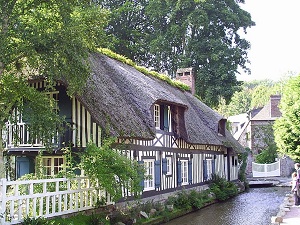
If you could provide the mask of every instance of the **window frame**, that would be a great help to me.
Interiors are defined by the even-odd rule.
[[[172,158],[173,157],[169,156],[164,157],[166,158],[166,171],[167,169],[166,174],[167,175],[172,175]]]
[[[53,100],[54,104],[55,104],[54,109],[57,113],[59,110],[58,104],[59,100],[59,93],[60,95],[59,91],[50,91],[52,92],[48,92],[44,93],[49,97],[49,99]]]
[[[158,104],[154,104],[154,121],[155,127],[156,129],[160,129],[160,118],[161,120],[160,115],[160,105]]]
[[[189,175],[188,160],[180,160],[181,162],[181,173],[182,185],[188,185],[189,183]]]
[[[155,105],[154,103],[153,113],[153,117],[155,128],[158,130],[160,130],[168,132],[172,132],[172,121],[171,106],[170,104],[162,103],[156,103]]]
[[[213,165],[213,159],[208,158],[206,159],[207,163],[207,180],[210,180],[212,178],[213,168],[212,169]]]
[[[64,170],[65,161],[65,157],[63,156],[43,156],[41,161],[42,165],[45,170],[45,175],[48,176],[52,176],[56,175],[62,170]],[[50,165],[48,165],[45,163],[49,162],[44,160],[50,160]],[[55,159],[58,159],[58,161],[57,165],[55,165]],[[62,163],[61,164],[60,159],[62,159]],[[48,172],[50,171],[50,175]],[[50,170],[47,170],[49,169],[50,167]]]
[[[155,190],[155,159],[143,159],[144,163],[145,171],[144,188],[144,192],[145,191]],[[151,163],[152,169],[151,167],[149,171],[149,166]]]

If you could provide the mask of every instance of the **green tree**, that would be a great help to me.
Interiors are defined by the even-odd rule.
[[[145,8],[148,3],[148,0],[138,0],[140,1],[132,0],[104,0],[99,2],[100,5],[110,11],[109,21],[106,29],[106,33],[111,39],[108,47],[119,54],[123,55],[132,60],[143,64],[143,65],[147,64],[146,61],[146,56],[148,53],[148,44],[146,39],[148,34],[150,33],[150,26],[149,21],[145,13]]]
[[[93,180],[99,182],[100,187],[104,188],[110,195],[113,199],[115,201],[119,200],[124,192],[125,191],[130,193],[134,196],[139,196],[142,190],[142,188],[140,184],[142,179],[144,179],[144,168],[140,165],[138,165],[137,161],[127,158],[126,154],[122,154],[122,151],[111,147],[115,141],[112,137],[104,140],[102,145],[99,149],[94,143],[89,143],[88,147],[81,157],[81,164],[82,168],[87,176]]]
[[[300,74],[296,77],[290,78],[286,85],[284,86],[282,98],[280,104],[280,109],[282,113],[282,117],[275,121],[274,127],[274,131],[275,139],[279,152],[290,157],[295,160],[300,160],[300,88],[299,90],[300,82]]]
[[[232,97],[229,104],[224,101],[220,101],[220,103],[216,110],[223,115],[227,117],[244,113],[247,113],[249,110],[265,106],[270,100],[270,96],[276,94],[282,94],[282,88],[289,78],[286,78],[276,82],[268,79],[264,80],[256,80],[247,82],[243,82],[243,84],[240,91],[235,92]]]
[[[257,108],[262,107],[270,100],[270,96],[272,92],[270,86],[263,85],[259,85],[253,89],[251,103],[251,108]]]
[[[70,93],[74,93],[75,90],[79,90],[82,85],[82,79],[86,79],[89,74],[89,67],[86,60],[90,51],[100,45],[100,37],[104,36],[104,27],[106,24],[107,13],[98,6],[90,3],[90,1],[62,0],[43,1],[37,0],[32,0],[26,1],[16,0],[6,1],[2,0],[0,3],[0,37],[1,41],[0,50],[0,78],[4,73],[12,75],[25,76],[43,75],[49,79],[57,79],[68,82]]]
[[[223,1],[219,0],[207,0],[203,1],[193,0],[180,1],[176,0],[172,1],[161,0],[139,1],[104,1],[107,8],[111,9],[114,16],[107,29],[113,38],[112,47],[116,52],[123,54],[128,57],[147,67],[153,67],[158,71],[167,71],[173,77],[178,67],[194,67],[197,73],[196,84],[196,94],[200,97],[202,101],[213,107],[217,106],[222,96],[228,103],[234,92],[238,90],[241,83],[236,80],[235,73],[237,73],[237,68],[240,67],[247,71],[246,64],[248,62],[247,54],[250,44],[239,35],[239,31],[245,30],[255,24],[251,20],[250,14],[240,8],[239,3],[243,3],[244,1],[227,0]]]
[[[249,111],[251,102],[251,90],[250,90],[246,88],[244,86],[242,90],[238,92],[238,91],[234,93],[229,104],[227,105],[225,101],[221,102],[216,110],[226,117],[233,116],[231,115],[236,115],[244,113],[246,113]]]
[[[250,14],[240,8],[236,1],[232,0],[220,1],[215,1],[211,0],[201,1],[190,0],[188,1],[165,1],[163,12],[158,19],[153,12],[158,11],[156,7],[158,1],[150,1],[148,9],[151,8],[150,20],[155,16],[155,20],[164,21],[164,23],[153,23],[154,31],[151,35],[150,51],[155,57],[155,66],[162,70],[166,70],[173,75],[178,67],[194,67],[197,73],[196,82],[196,93],[202,101],[212,107],[217,107],[221,96],[228,103],[234,92],[238,90],[241,83],[236,80],[235,74],[239,66],[246,70],[247,52],[250,46],[246,40],[240,37],[238,33],[241,29],[245,29],[255,24],[251,20]]]
[[[49,1],[33,0],[24,1],[22,0],[0,0],[0,83],[1,87],[0,96],[0,131],[5,130],[4,122],[11,118],[10,115],[17,115],[16,113],[23,113],[24,118],[30,119],[30,123],[28,123],[29,130],[34,134],[38,133],[44,142],[56,131],[56,127],[59,120],[51,108],[51,105],[44,95],[34,90],[28,85],[27,80],[36,77],[41,76],[47,80],[50,84],[55,80],[59,80],[65,82],[68,86],[70,96],[75,92],[79,92],[84,82],[90,73],[89,65],[87,59],[90,51],[103,44],[106,39],[100,37],[104,37],[104,27],[106,24],[107,12],[96,5],[87,0],[82,1],[68,0],[53,0]],[[2,139],[0,145],[1,153],[3,150]]]
[[[252,138],[255,140],[252,146],[256,153],[258,153],[255,158],[256,163],[263,163],[261,164],[268,163],[273,163],[278,156],[277,151],[276,142],[275,144],[274,138],[273,123],[269,123],[271,124],[259,125],[261,126],[255,126],[254,130],[254,134]]]

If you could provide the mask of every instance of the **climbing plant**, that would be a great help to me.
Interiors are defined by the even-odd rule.
[[[115,138],[108,138],[103,141],[102,147],[98,147],[93,143],[89,143],[85,151],[82,155],[81,160],[81,166],[87,176],[93,180],[99,182],[100,187],[107,191],[111,196],[114,201],[119,200],[122,196],[122,191],[126,190],[137,198],[142,190],[141,182],[144,177],[144,167],[140,165],[135,161],[128,158],[122,151],[118,149],[112,148],[112,144],[115,142]]]

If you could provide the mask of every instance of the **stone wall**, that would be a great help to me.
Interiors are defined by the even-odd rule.
[[[294,170],[294,166],[295,162],[289,157],[282,157],[284,158],[280,158],[281,175],[283,177],[290,177],[292,173]]]

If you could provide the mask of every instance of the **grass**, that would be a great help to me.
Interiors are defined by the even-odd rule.
[[[67,218],[56,218],[49,220],[48,220],[46,225],[92,225],[90,221],[92,216],[84,215],[80,214],[73,217]],[[110,224],[108,220],[106,224],[108,225]]]
[[[190,91],[190,87],[182,82],[177,80],[173,80],[168,76],[164,74],[161,74],[157,72],[153,71],[149,71],[147,68],[136,65],[133,61],[129,59],[124,56],[118,54],[106,48],[99,48],[98,51],[103,54],[109,57],[114,59],[131,66],[135,68],[135,69],[148,76],[151,76],[161,80],[183,91]]]

